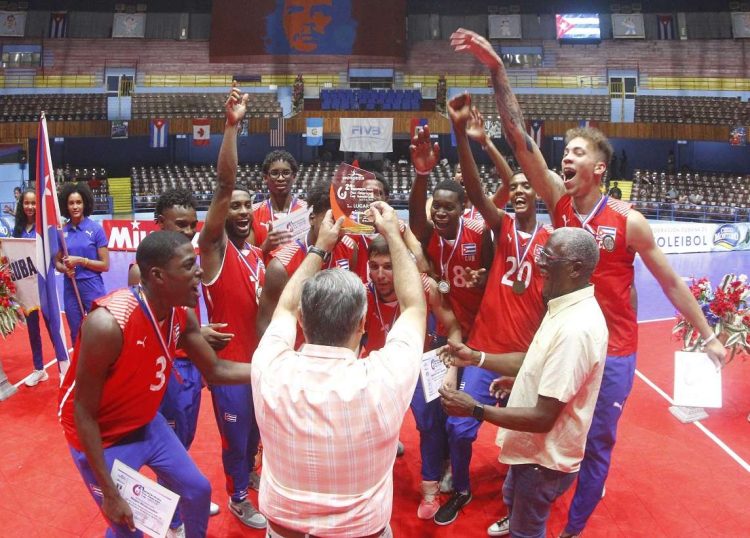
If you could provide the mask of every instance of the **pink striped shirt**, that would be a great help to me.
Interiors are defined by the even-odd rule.
[[[415,389],[424,337],[405,322],[397,321],[388,336],[385,347],[360,360],[351,349],[305,344],[298,353],[293,350],[296,331],[294,318],[274,320],[268,327],[253,358],[252,385],[254,406],[264,448],[258,509],[271,521],[288,528],[318,536],[350,538],[372,534],[386,527],[391,517],[393,493],[392,473],[400,428]]]

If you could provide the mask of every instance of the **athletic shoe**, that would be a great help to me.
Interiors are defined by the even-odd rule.
[[[405,451],[405,447],[403,443],[399,440],[398,442],[397,449],[397,457],[401,457],[404,455]]]
[[[255,471],[251,471],[250,475],[249,476],[249,488],[255,490],[255,491],[259,491],[260,481],[260,477],[259,473]]]
[[[440,508],[438,481],[422,481],[421,487],[422,491],[422,499],[419,505],[417,513],[417,518],[427,520],[432,519]]]
[[[440,508],[434,516],[434,522],[439,525],[447,525],[453,522],[457,517],[460,510],[472,500],[471,492],[462,493],[460,492],[454,492],[448,501],[443,505]]]
[[[212,516],[219,514],[220,510],[220,508],[218,504],[211,502],[210,505],[209,515]]]
[[[25,382],[25,386],[31,387],[36,386],[39,382],[46,381],[49,379],[47,372],[43,369],[39,370],[34,370],[27,378]]]
[[[267,520],[251,503],[248,499],[243,500],[242,502],[236,503],[230,499],[228,504],[230,512],[236,516],[245,525],[252,528],[259,529],[267,528]]]
[[[445,468],[444,472],[441,479],[439,483],[439,488],[441,493],[450,493],[453,491],[452,472],[451,467],[449,462]]]
[[[509,516],[505,516],[505,517],[497,521],[487,528],[487,533],[489,536],[496,537],[505,536],[510,534],[510,521]]]
[[[178,527],[174,529],[169,529],[166,535],[166,538],[186,538],[186,534],[185,527],[184,523]]]

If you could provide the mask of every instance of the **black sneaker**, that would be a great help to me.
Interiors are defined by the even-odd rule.
[[[472,500],[471,492],[464,493],[454,492],[448,501],[440,507],[434,517],[434,522],[439,525],[447,525],[453,522],[457,517],[459,511]]]

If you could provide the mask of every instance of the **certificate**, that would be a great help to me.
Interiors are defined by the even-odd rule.
[[[179,496],[116,459],[112,467],[111,476],[121,496],[128,504],[133,512],[135,527],[146,534],[159,538],[165,537],[179,500]]]
[[[423,354],[421,361],[420,376],[424,393],[425,401],[428,403],[438,398],[439,394],[438,390],[442,386],[443,380],[448,368],[440,359],[437,355],[436,350],[432,350]]]
[[[687,352],[677,351],[675,355],[674,402],[676,406],[722,408],[722,397],[721,370],[717,371],[716,367],[706,353]]]
[[[310,217],[311,209],[298,209],[272,221],[272,230],[287,230],[291,235],[290,241],[300,240],[304,242],[310,227]]]

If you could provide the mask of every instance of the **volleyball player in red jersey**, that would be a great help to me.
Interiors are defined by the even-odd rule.
[[[422,386],[419,379],[410,405],[420,437],[422,499],[417,510],[417,516],[421,519],[431,519],[439,507],[439,485],[447,453],[446,416],[437,399],[426,403]],[[387,242],[382,236],[376,236],[371,242],[368,249],[368,266],[370,273],[370,282],[367,286],[368,306],[366,316],[364,346],[365,354],[384,346],[387,335],[399,315],[399,308],[394,289],[391,258]],[[444,295],[438,292],[436,281],[422,273],[422,280],[429,314],[443,327],[449,338],[461,338],[461,330],[458,321],[450,308]],[[458,369],[451,367],[443,381],[443,385],[450,388],[456,388]],[[425,351],[438,347],[445,339],[438,340],[435,334],[430,334],[430,325],[428,321],[428,333],[425,342]]]
[[[255,328],[259,299],[265,276],[265,267],[261,250],[248,242],[253,218],[251,194],[236,185],[237,165],[237,130],[246,110],[247,94],[240,97],[239,89],[234,85],[225,106],[226,124],[217,164],[217,185],[199,237],[200,261],[203,272],[203,291],[210,323],[226,323],[225,331],[234,335],[225,348],[217,352],[221,358],[242,363],[249,363],[259,341]],[[253,485],[256,489],[260,479],[250,478],[260,440],[260,436],[253,408],[250,384],[229,387],[209,385],[217,424],[222,440],[222,457],[230,510],[244,524],[253,528],[266,528],[266,519],[256,509],[247,497],[249,487]]]
[[[207,529],[211,488],[209,482],[200,472],[173,431],[158,411],[172,370],[172,360],[178,346],[187,352],[206,379],[212,383],[250,383],[250,365],[219,360],[201,335],[193,309],[198,301],[198,287],[202,273],[192,246],[183,234],[160,231],[149,235],[141,241],[136,256],[141,272],[141,285],[128,289],[121,289],[95,301],[93,310],[84,321],[72,358],[72,364],[63,381],[59,395],[59,416],[74,462],[112,530],[118,536],[143,536],[135,532],[132,510],[120,494],[110,474],[115,458],[136,470],[148,465],[167,487],[181,496],[180,505],[187,537],[204,537]]]
[[[262,164],[261,171],[269,191],[269,198],[253,205],[253,227],[255,238],[254,244],[263,250],[267,261],[273,250],[291,241],[291,234],[285,229],[273,230],[273,220],[295,211],[307,209],[307,203],[292,193],[293,187],[299,167],[295,158],[288,152],[284,150],[274,150],[267,154]]]
[[[596,237],[600,251],[600,260],[592,278],[596,296],[606,319],[610,336],[603,380],[578,479],[578,484],[571,506],[566,527],[561,536],[568,537],[580,534],[601,497],[608,472],[619,418],[633,382],[637,344],[637,319],[631,301],[634,255],[638,254],[676,308],[700,332],[704,349],[719,368],[725,362],[725,348],[717,340],[693,296],[656,245],[648,221],[627,203],[611,199],[599,190],[612,154],[612,147],[600,131],[588,127],[568,131],[562,161],[563,178],[549,172],[543,156],[526,132],[522,112],[512,91],[502,62],[487,40],[470,30],[458,29],[451,37],[451,43],[456,50],[470,53],[489,68],[504,132],[522,168],[536,191],[551,210],[555,226],[572,226],[584,228]]]
[[[425,204],[427,192],[427,183],[430,172],[439,160],[439,148],[437,143],[431,144],[428,126],[424,126],[412,140],[410,149],[416,173],[409,200],[409,222],[412,230],[423,246],[438,278],[439,291],[447,296],[452,309],[460,323],[464,335],[468,335],[480,304],[483,293],[483,287],[471,285],[469,271],[490,268],[492,253],[491,236],[482,221],[470,220],[463,218],[465,190],[454,180],[445,180],[438,183],[434,190],[430,221],[426,217]]]
[[[262,336],[272,316],[286,283],[302,262],[310,250],[323,257],[324,261],[323,269],[338,268],[352,271],[357,267],[358,249],[353,240],[347,235],[343,235],[332,252],[319,252],[314,246],[320,226],[324,219],[327,211],[331,208],[329,195],[331,180],[322,180],[312,186],[308,194],[307,201],[311,210],[310,221],[311,226],[306,237],[305,241],[297,240],[282,246],[271,254],[266,277],[266,285],[260,300],[260,310],[258,315],[257,328],[258,335]],[[297,345],[304,343],[304,335],[298,325]]]

